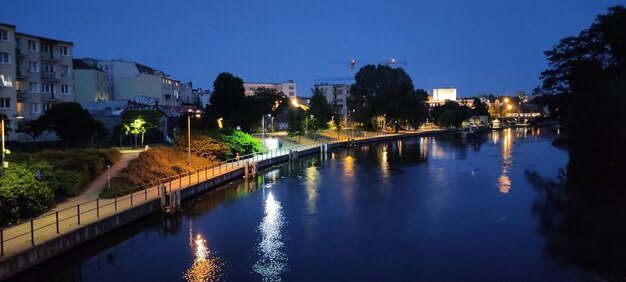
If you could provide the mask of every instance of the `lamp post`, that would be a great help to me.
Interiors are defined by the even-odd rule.
[[[111,166],[111,164],[109,163],[107,163],[107,185],[109,190],[111,189],[110,184],[110,175],[109,170]]]
[[[190,166],[191,162],[191,144],[190,139],[191,141],[190,128],[190,119],[192,114],[194,114],[196,118],[199,118],[201,114],[201,111],[199,110],[194,111],[191,109],[189,109],[187,113],[188,119],[188,166]]]
[[[5,164],[5,131],[4,116],[0,116],[1,122],[1,132],[2,138],[1,136],[2,154],[2,173],[4,176]]]

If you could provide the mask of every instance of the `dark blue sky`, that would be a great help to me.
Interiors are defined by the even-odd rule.
[[[392,58],[408,63],[403,67],[412,78],[416,88],[457,87],[459,96],[472,96],[478,93],[511,94],[518,90],[529,91],[539,84],[539,74],[546,66],[544,52],[565,36],[574,35],[591,24],[596,15],[606,12],[607,7],[626,3],[622,0],[403,0],[349,0],[276,1],[244,0],[190,0],[172,1],[150,0],[2,0],[0,22],[15,24],[20,32],[75,42],[74,56],[132,60],[160,69],[183,81],[191,79],[196,87],[210,88],[218,72],[231,72],[246,81],[260,82],[293,79],[297,82],[299,95],[308,95],[314,79],[352,76],[361,64],[383,62]],[[354,57],[359,63],[353,72],[348,63]]]

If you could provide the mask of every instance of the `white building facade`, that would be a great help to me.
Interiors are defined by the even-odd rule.
[[[181,105],[180,95],[182,89],[182,85],[181,81],[173,79],[162,71],[131,61],[115,60],[98,60],[96,64],[102,70],[108,74],[110,86],[110,95],[113,100],[123,101],[151,100],[161,105],[177,106]]]
[[[62,102],[74,102],[73,68],[72,61],[73,43],[64,41],[16,32],[15,25],[0,24],[0,113],[12,119],[10,125],[11,129],[17,129],[17,119],[36,119],[55,104]],[[16,140],[18,135],[12,130],[8,135],[8,140]]]
[[[297,87],[296,83],[292,80],[288,80],[281,83],[258,83],[254,82],[244,83],[245,93],[246,96],[250,96],[254,95],[255,89],[261,88],[274,89],[285,94],[288,98],[293,98],[297,97]]]
[[[345,116],[347,113],[347,98],[350,92],[350,85],[344,84],[338,84],[320,83],[313,86],[316,88],[322,90],[325,95],[328,102],[336,109],[340,110],[341,114]]]
[[[78,59],[74,59],[73,63],[74,83],[75,101],[82,104],[97,101],[107,101],[112,100],[111,93],[111,86],[108,74],[100,69],[91,61],[85,61]]]

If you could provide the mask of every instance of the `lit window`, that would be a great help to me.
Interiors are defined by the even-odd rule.
[[[11,109],[10,98],[0,98],[0,109]]]
[[[0,30],[0,40],[5,41],[9,41],[8,32],[7,30],[1,29]]]
[[[12,77],[7,75],[1,74],[0,75],[0,85],[6,87],[11,87],[13,86],[13,82]]]
[[[8,64],[10,63],[9,58],[9,54],[4,52],[0,52],[0,63],[4,64]]]

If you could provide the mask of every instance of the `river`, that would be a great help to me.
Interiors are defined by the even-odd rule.
[[[80,246],[15,276],[16,281],[138,281],[192,281],[215,280],[242,281],[408,281],[583,281],[589,279],[588,274],[579,268],[560,262],[545,251],[546,238],[541,234],[538,216],[532,210],[539,193],[524,175],[528,169],[546,177],[554,177],[568,164],[567,152],[552,147],[551,142],[557,135],[557,129],[508,129],[475,138],[464,139],[457,136],[414,138],[337,150],[268,169],[251,181],[237,181],[183,203],[184,210],[177,215],[152,215]]]

